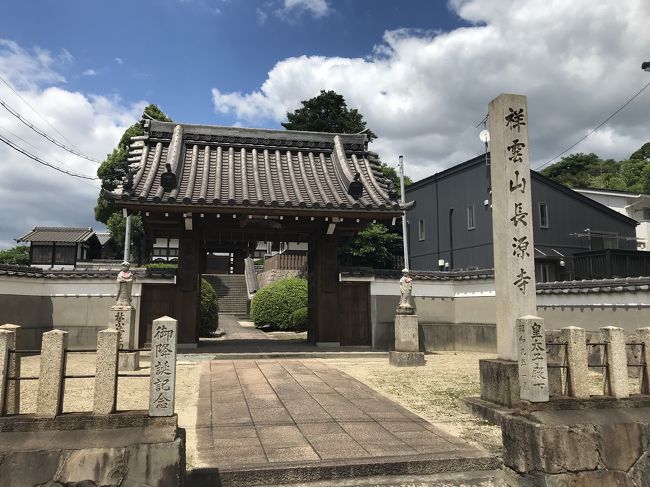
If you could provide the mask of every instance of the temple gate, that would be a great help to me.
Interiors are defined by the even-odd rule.
[[[177,278],[173,293],[151,290],[162,294],[151,299],[167,310],[151,310],[157,314],[169,314],[178,320],[179,344],[193,344],[198,342],[199,277],[205,270],[206,252],[228,250],[241,257],[259,241],[308,242],[309,318],[309,340],[317,344],[348,345],[370,344],[369,324],[361,319],[347,319],[358,311],[354,306],[368,306],[368,300],[359,299],[360,290],[340,289],[337,254],[340,247],[373,220],[386,221],[402,215],[405,208],[397,202],[397,196],[389,182],[382,176],[378,156],[367,150],[367,137],[363,134],[340,134],[270,130],[183,124],[144,120],[145,135],[133,138],[129,154],[130,174],[114,192],[106,193],[118,206],[142,217],[147,238],[165,237],[180,239]],[[151,334],[140,330],[141,341]]]

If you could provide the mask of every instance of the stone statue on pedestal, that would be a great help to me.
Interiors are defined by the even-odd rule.
[[[131,295],[134,276],[130,271],[130,264],[126,261],[122,263],[121,270],[117,277],[118,288],[116,306],[131,306]]]
[[[402,269],[402,277],[400,280],[400,299],[399,304],[397,308],[397,314],[414,314],[414,309],[411,303],[412,285],[412,280],[407,269]]]

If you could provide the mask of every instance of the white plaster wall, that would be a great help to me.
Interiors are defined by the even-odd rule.
[[[108,326],[110,317],[110,308],[115,302],[117,294],[117,284],[111,279],[47,278],[24,278],[12,276],[0,276],[0,323],[10,322],[34,330],[61,328],[89,328],[86,332],[79,330],[80,335],[95,334],[95,330]],[[132,291],[132,303],[136,310],[135,340],[137,344],[141,292],[143,283],[173,283],[172,279],[166,280],[136,279]]]

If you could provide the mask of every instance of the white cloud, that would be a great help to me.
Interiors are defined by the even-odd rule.
[[[257,21],[258,25],[263,25],[266,21],[268,17],[268,14],[263,10],[257,7],[256,11]]]
[[[398,154],[404,154],[408,173],[417,179],[463,161],[484,151],[475,126],[486,114],[489,101],[503,91],[528,95],[530,114],[531,155],[534,168],[545,162],[580,138],[622,104],[650,79],[639,67],[647,56],[650,34],[646,20],[650,15],[650,3],[644,0],[628,0],[595,3],[589,0],[524,0],[514,3],[508,0],[452,0],[449,5],[460,17],[473,25],[448,32],[425,32],[406,29],[389,31],[366,59],[307,56],[289,58],[276,63],[259,89],[246,93],[212,90],[216,112],[232,113],[247,125],[283,121],[286,113],[300,106],[300,101],[317,95],[321,89],[332,89],[344,95],[350,107],[357,107],[379,138],[373,145],[387,163],[394,165]],[[650,89],[575,150],[585,152],[594,151],[605,157],[624,158],[650,138],[647,127],[650,99]]]
[[[116,144],[125,129],[139,118],[146,102],[125,105],[119,98],[85,94],[68,90],[58,85],[65,80],[53,68],[56,57],[44,49],[25,50],[12,41],[0,41],[0,71],[15,87],[20,95],[81,152],[102,161]],[[3,216],[0,220],[0,249],[14,245],[13,239],[21,235],[35,225],[62,225],[103,227],[94,218],[93,210],[99,191],[99,183],[80,180],[60,173],[34,162],[5,145],[0,143],[0,193],[3,197]],[[76,173],[95,175],[98,165],[73,155],[57,147],[33,132],[5,110],[0,110],[0,135],[11,140],[28,151],[51,163]],[[33,111],[12,91],[4,84],[0,82],[0,98],[40,128],[58,140],[69,144]],[[7,65],[12,69],[3,71]]]
[[[83,76],[94,76],[98,75],[98,71],[94,69],[90,68],[92,69],[87,69],[84,71],[82,73]]]
[[[305,12],[309,12],[313,17],[318,18],[328,15],[331,12],[327,0],[284,0],[282,9],[278,11],[280,15],[285,16],[296,12],[300,13]]]
[[[120,57],[115,57],[114,60],[118,65],[123,65],[123,59]]]

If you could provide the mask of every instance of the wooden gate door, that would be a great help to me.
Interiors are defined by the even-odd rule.
[[[143,347],[147,344],[151,343],[152,320],[165,316],[176,317],[175,308],[175,285],[165,284],[143,284],[140,302],[139,341],[139,346]]]
[[[370,290],[368,282],[339,282],[339,310],[340,340],[341,346],[372,346],[371,332],[370,311]]]

